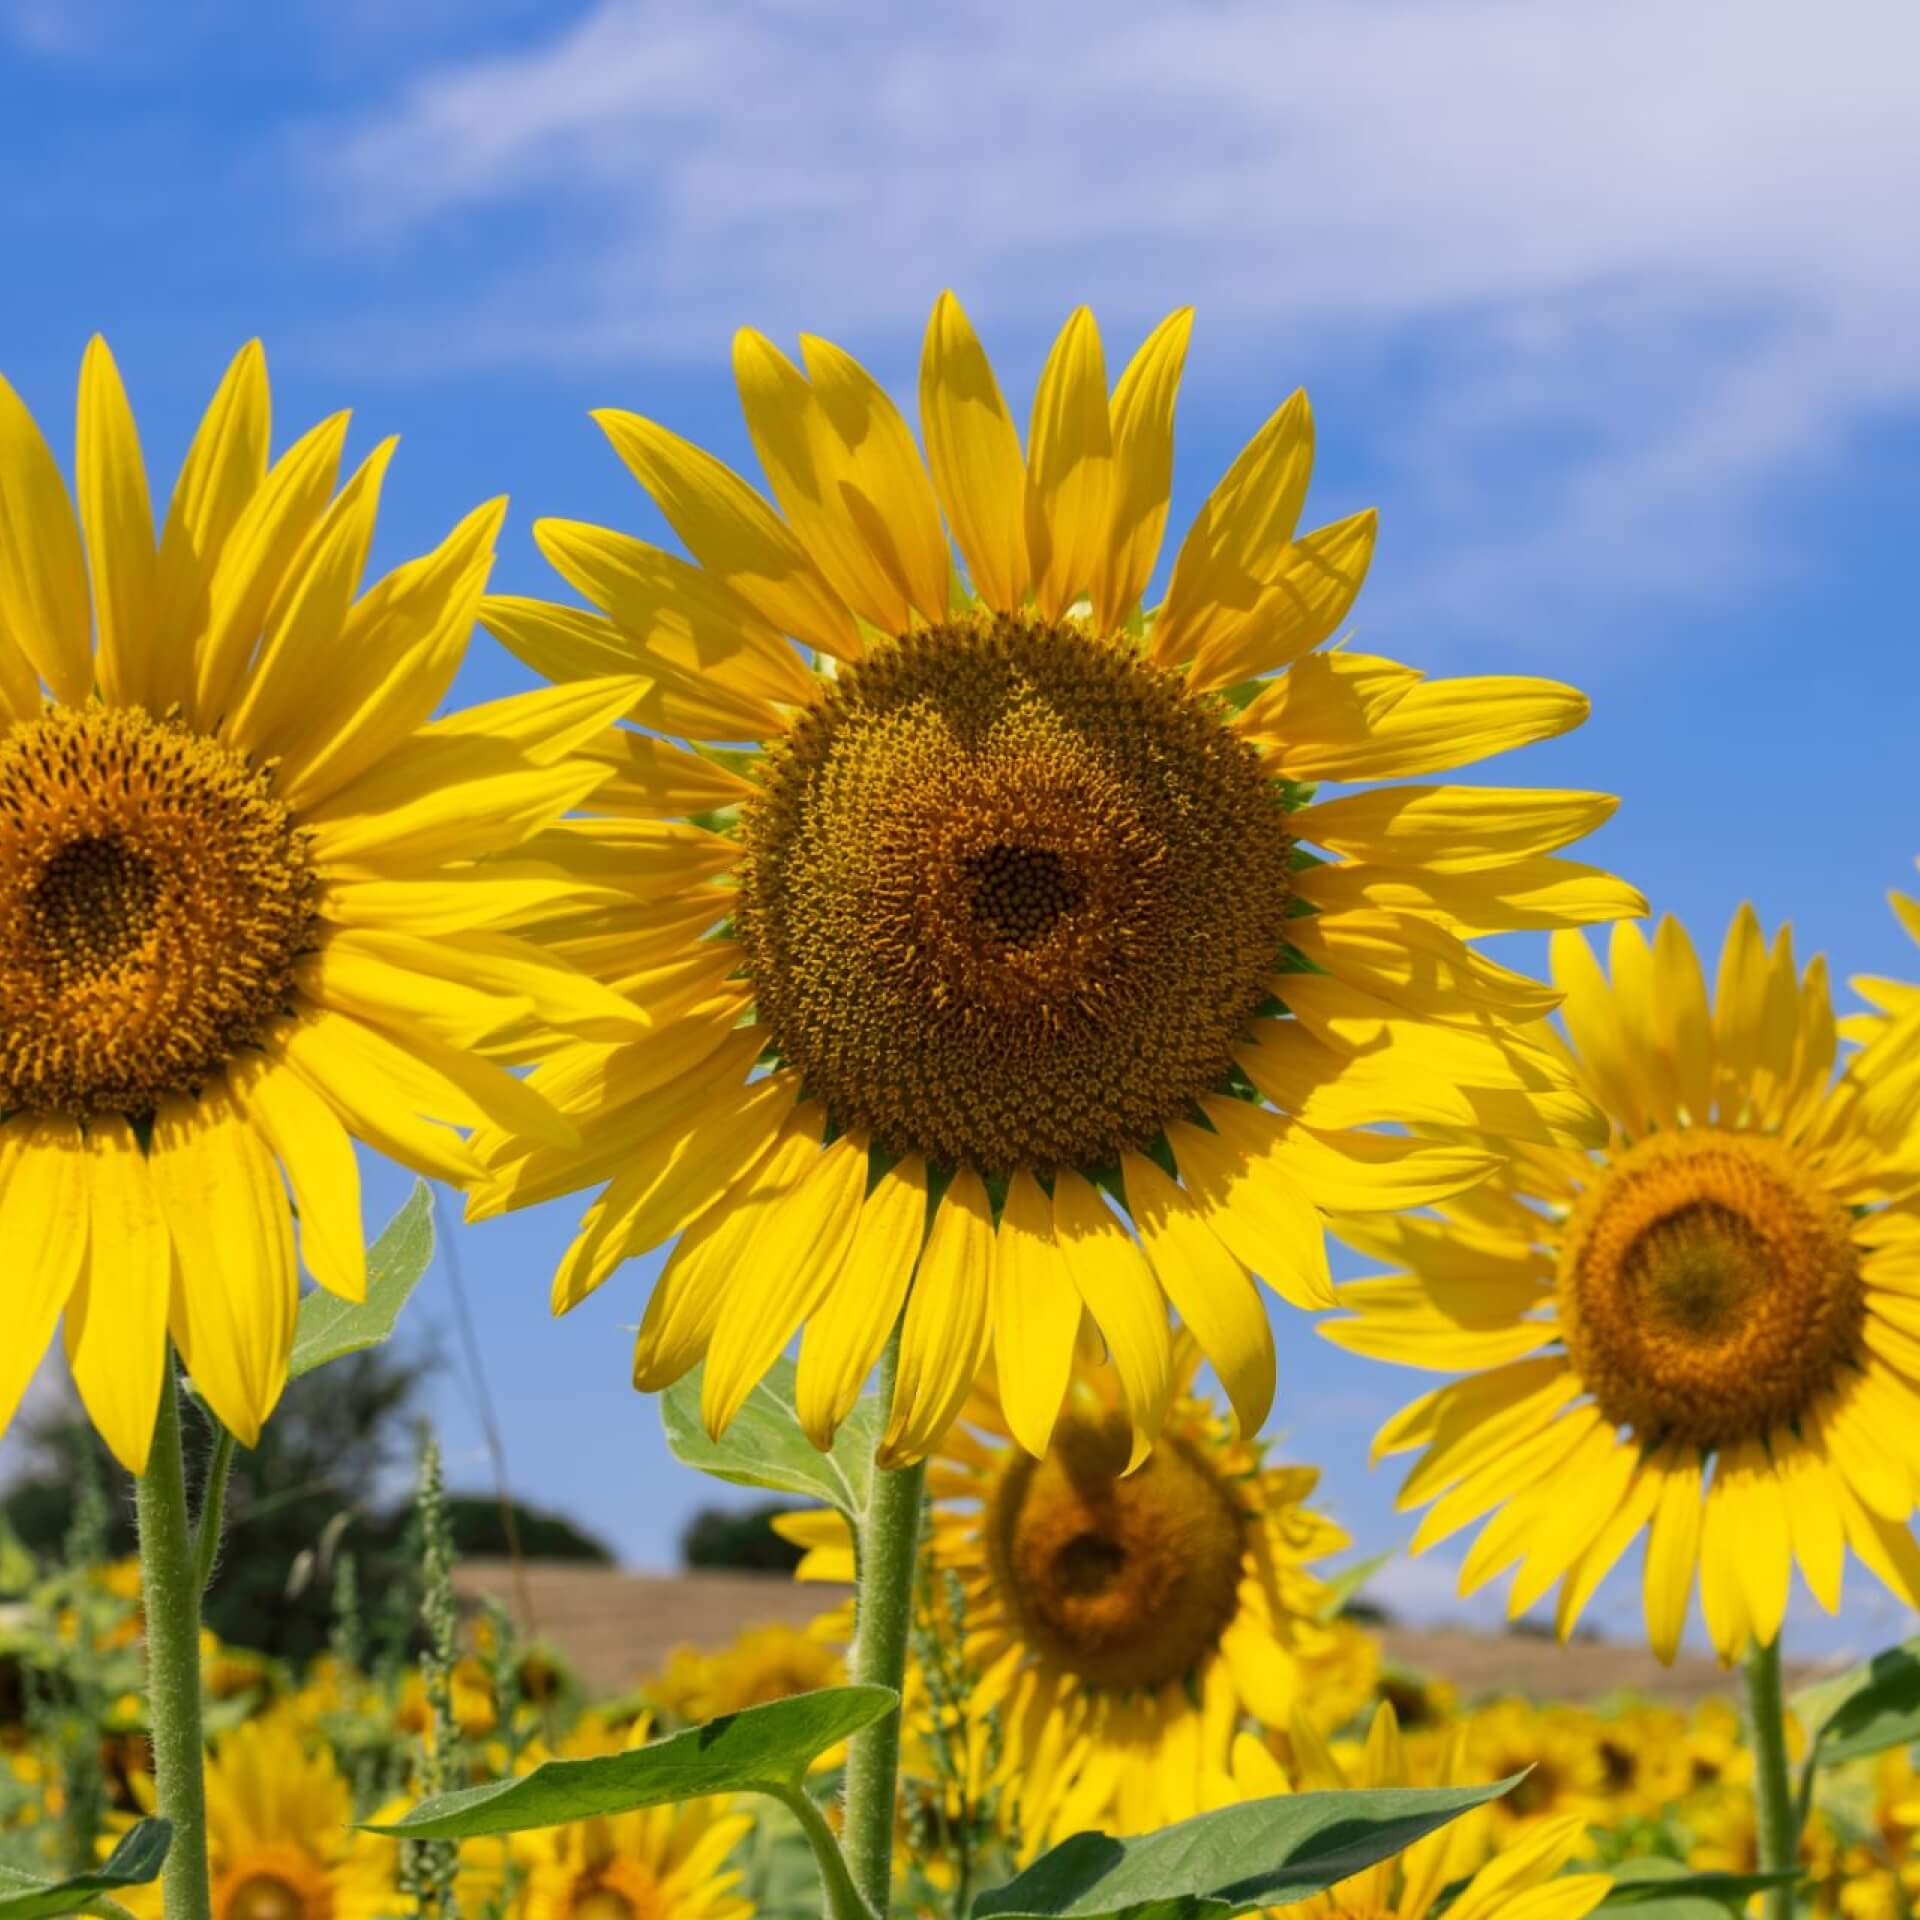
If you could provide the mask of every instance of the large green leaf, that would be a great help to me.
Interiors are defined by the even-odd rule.
[[[1813,1753],[1818,1764],[1833,1765],[1867,1756],[1920,1739],[1920,1639],[1886,1649],[1844,1675],[1800,1691],[1791,1704],[1817,1743]]]
[[[430,1194],[423,1180],[369,1250],[366,1294],[362,1301],[350,1302],[318,1289],[307,1294],[299,1305],[289,1366],[290,1377],[298,1377],[331,1361],[384,1343],[392,1334],[399,1313],[425,1273],[435,1250]]]
[[[1795,1884],[1803,1876],[1797,1871],[1738,1873],[1693,1871],[1680,1862],[1659,1858],[1628,1860],[1608,1869],[1616,1883],[1598,1911],[1629,1907],[1636,1920],[1728,1920],[1728,1915],[1744,1913],[1748,1897],[1776,1886]]]
[[[1123,1840],[1092,1831],[1075,1835],[1047,1853],[1005,1885],[980,1896],[972,1909],[976,1920],[1105,1920],[1121,1914],[1151,1914],[1151,1920],[1208,1920],[1314,1894],[1397,1853],[1459,1815],[1510,1790],[1518,1776],[1491,1785],[1429,1790],[1395,1789],[1308,1793],[1273,1797],[1223,1808],[1142,1837]]]
[[[680,1461],[719,1479],[823,1500],[854,1521],[866,1512],[880,1414],[877,1399],[862,1398],[840,1427],[831,1450],[823,1454],[808,1441],[800,1426],[795,1405],[796,1366],[783,1357],[767,1372],[718,1441],[708,1437],[700,1412],[702,1368],[696,1368],[660,1396],[662,1423],[670,1449]]]
[[[106,1896],[133,1886],[151,1883],[159,1875],[172,1838],[171,1823],[163,1819],[144,1819],[125,1833],[106,1861],[90,1873],[55,1882],[38,1882],[9,1870],[0,1881],[0,1920],[39,1920],[100,1909]]]
[[[816,1691],[740,1711],[624,1753],[594,1758],[550,1761],[517,1778],[452,1792],[424,1801],[400,1821],[370,1830],[412,1838],[459,1839],[523,1831],[725,1792],[757,1791],[789,1796],[800,1789],[813,1759],[893,1709],[899,1697],[887,1687],[854,1686]]]

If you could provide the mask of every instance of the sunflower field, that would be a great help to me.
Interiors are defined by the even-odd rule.
[[[967,314],[943,293],[926,324],[915,426],[860,361],[810,335],[796,360],[751,329],[732,348],[759,485],[657,421],[615,409],[594,418],[681,550],[583,520],[535,522],[556,598],[488,592],[505,502],[479,504],[427,551],[368,577],[393,440],[342,477],[343,414],[278,445],[262,348],[234,357],[158,515],[130,401],[103,339],[84,351],[70,480],[25,404],[0,381],[0,1406],[9,1421],[56,1340],[87,1420],[132,1483],[138,1555],[112,1559],[98,1502],[82,1500],[59,1554],[0,1539],[0,1920],[88,1913],[193,1920],[719,1920],[823,1912],[835,1920],[1222,1920],[1251,1911],[1368,1920],[1907,1916],[1920,1900],[1920,1642],[1811,1679],[1781,1646],[1795,1584],[1834,1614],[1847,1572],[1920,1605],[1920,986],[1872,979],[1855,1006],[1747,907],[1712,950],[1579,850],[1615,797],[1511,784],[1491,761],[1584,721],[1579,690],[1532,675],[1442,676],[1347,644],[1377,519],[1308,520],[1316,425],[1303,393],[1280,403],[1170,539],[1175,414],[1193,315],[1168,314],[1117,370],[1084,306],[1047,351],[1023,435]],[[630,1284],[633,1384],[686,1468],[775,1495],[819,1617],[680,1652],[604,1698],[496,1607],[463,1607],[439,1450],[422,1442],[403,1607],[316,1540],[334,1584],[329,1651],[293,1664],[209,1634],[234,1454],[260,1447],[288,1385],[387,1340],[433,1255],[426,1188],[369,1247],[360,1185],[367,1156],[460,1192],[471,1222],[550,1203],[579,1224],[550,1281],[555,1314]],[[1316,1470],[1274,1442],[1276,1321],[1374,1362],[1440,1377],[1380,1428],[1418,1551],[1461,1538],[1465,1590],[1504,1580],[1513,1618],[1549,1601],[1569,1642],[1603,1581],[1637,1554],[1645,1647],[1668,1663],[1697,1619],[1727,1684],[1699,1705],[1471,1695],[1386,1658]],[[478,705],[454,697],[468,648],[500,645],[538,684]],[[1547,936],[1544,980],[1485,950],[1509,934]]]

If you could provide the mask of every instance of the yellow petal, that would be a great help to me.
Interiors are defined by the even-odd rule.
[[[1195,658],[1214,638],[1235,632],[1262,600],[1290,543],[1311,477],[1314,443],[1312,414],[1304,392],[1296,390],[1260,429],[1210,495],[1181,545],[1153,634],[1152,658],[1167,666]]]
[[[1081,1299],[1054,1236],[1051,1199],[1024,1168],[1011,1177],[996,1237],[994,1253],[993,1336],[1001,1404],[1010,1433],[1030,1455],[1045,1457],[1068,1385],[1082,1313]]]
[[[1714,1077],[1712,1014],[1700,961],[1682,923],[1669,915],[1660,922],[1655,940],[1653,1004],[1658,1042],[1671,1063],[1676,1097],[1686,1121],[1705,1126],[1711,1118]]]
[[[804,364],[842,464],[841,500],[878,560],[900,584],[910,605],[930,624],[946,619],[953,566],[933,489],[910,429],[891,400],[859,363],[828,341],[802,334]]]
[[[865,1199],[852,1245],[837,1281],[807,1323],[802,1339],[796,1381],[796,1412],[803,1428],[818,1447],[826,1448],[854,1406],[900,1316],[926,1231],[927,1179],[924,1159],[911,1155],[885,1174]]]
[[[1247,1268],[1227,1250],[1189,1196],[1150,1159],[1130,1152],[1121,1160],[1126,1203],[1150,1265],[1179,1316],[1218,1375],[1246,1437],[1258,1433],[1271,1408],[1276,1376],[1274,1345],[1263,1302]],[[1001,1365],[1004,1378],[1006,1365],[1004,1344]]]
[[[191,715],[202,728],[212,728],[227,711],[235,684],[246,666],[283,580],[325,511],[334,487],[349,419],[341,412],[316,425],[277,461],[241,509],[215,559],[206,594],[205,628],[195,652]]]
[[[1183,1183],[1213,1231],[1242,1264],[1262,1278],[1292,1304],[1309,1309],[1333,1305],[1320,1213],[1278,1156],[1281,1118],[1241,1101],[1222,1099],[1202,1103],[1213,1130],[1180,1122],[1166,1130]]]
[[[580,755],[612,770],[591,797],[595,810],[661,818],[724,809],[755,798],[759,788],[711,760],[654,737],[624,729],[614,729],[580,748]]]
[[[18,1118],[0,1125],[0,1211],[4,1212],[9,1259],[6,1339],[0,1343],[0,1431],[10,1424],[27,1386],[38,1367],[60,1315],[81,1276],[88,1243],[89,1166],[80,1129],[68,1120]]]
[[[1426,1206],[1473,1188],[1500,1165],[1496,1155],[1479,1146],[1349,1130],[1317,1131],[1285,1120],[1274,1133],[1273,1160],[1314,1204],[1326,1211],[1371,1212]]]
[[[12,387],[0,377],[0,628],[24,653],[56,699],[71,706],[84,703],[94,684],[89,639],[91,622],[85,558],[71,503],[54,457],[29,412]]]
[[[1639,916],[1647,912],[1644,895],[1614,875],[1589,865],[1552,856],[1528,856],[1463,873],[1364,864],[1312,867],[1296,876],[1299,894],[1330,913],[1357,908],[1434,914],[1454,931],[1472,934],[1555,929]]]
[[[1571,931],[1555,932],[1550,943],[1551,976],[1564,997],[1561,1011],[1581,1073],[1599,1102],[1627,1133],[1637,1134],[1644,1130],[1644,1109],[1639,1082],[1630,1055],[1630,1043],[1609,983],[1584,935]]]
[[[366,1292],[366,1264],[359,1172],[351,1138],[332,1107],[292,1069],[263,1054],[256,1065],[234,1076],[234,1094],[244,1113],[258,1129],[285,1170],[299,1216],[300,1251],[305,1268],[318,1284],[344,1299],[359,1301]]]
[[[623,411],[602,409],[593,417],[703,569],[778,631],[840,659],[858,660],[864,651],[850,612],[792,533],[751,487],[705,450],[649,420]]]
[[[1369,509],[1306,534],[1285,551],[1261,597],[1242,620],[1218,625],[1194,658],[1189,683],[1197,690],[1228,686],[1287,667],[1307,656],[1333,635],[1350,612],[1370,567],[1377,531],[1377,512]]]
[[[1111,503],[1113,450],[1104,355],[1091,309],[1081,306],[1069,317],[1042,367],[1029,432],[1025,525],[1036,607],[1043,618],[1058,619],[1081,591],[1090,589],[1106,564]]]
[[[270,609],[258,652],[234,708],[222,725],[222,737],[244,752],[272,753],[289,725],[311,713],[315,675],[323,673],[335,652],[371,546],[384,475],[398,441],[391,437],[376,446],[328,508]]]
[[[125,706],[147,702],[155,633],[157,558],[151,506],[137,430],[118,370],[104,340],[96,334],[86,348],[81,371],[76,442],[76,479],[80,522],[85,534],[98,636],[96,670],[104,699]]]
[[[205,1091],[199,1099],[163,1102],[154,1121],[150,1154],[153,1184],[172,1239],[179,1275],[170,1318],[175,1342],[198,1390],[240,1444],[252,1449],[285,1384],[297,1296],[293,1235],[285,1192],[267,1146],[222,1089]]]
[[[1443,928],[1410,912],[1359,912],[1306,916],[1289,923],[1287,943],[1332,976],[1430,1019],[1450,1018],[1458,1024],[1488,1012],[1514,1024],[1534,1021],[1554,1009],[1562,997],[1554,989],[1492,961]]]
[[[1465,871],[1492,865],[1518,855],[1554,852],[1599,827],[1616,811],[1619,802],[1612,796],[1588,792],[1494,787],[1402,785],[1350,794],[1299,810],[1290,823],[1298,837],[1355,857],[1392,865],[1418,865],[1438,871]]]
[[[159,545],[151,696],[161,710],[175,700],[195,711],[197,676],[193,652],[208,623],[210,589],[219,560],[245,509],[266,479],[270,442],[270,396],[264,352],[256,339],[236,353],[209,405],[176,482]]]
[[[289,805],[305,809],[373,766],[427,722],[445,697],[463,658],[491,567],[507,502],[497,498],[468,514],[436,549],[394,570],[352,605],[334,636],[322,634],[329,698],[292,713],[274,732],[270,746],[282,758],[281,789]]]
[[[1175,403],[1191,332],[1192,308],[1183,308],[1169,315],[1150,334],[1123,373],[1113,395],[1111,413],[1113,464],[1110,519],[1103,560],[1093,588],[1095,625],[1104,633],[1118,630],[1141,600],[1156,564],[1167,519],[1173,467]]]
[[[877,1464],[891,1469],[922,1457],[938,1444],[964,1404],[984,1359],[990,1337],[994,1247],[991,1206],[984,1184],[971,1167],[962,1164],[940,1200],[907,1302],[892,1403]]]
[[[933,308],[924,342],[919,381],[921,422],[931,480],[975,593],[994,611],[1009,613],[1019,609],[1030,579],[1024,511],[1027,476],[1018,435],[986,355],[953,293],[943,292]]]
[[[1129,1473],[1145,1460],[1157,1436],[1172,1389],[1172,1357],[1165,1297],[1142,1252],[1098,1189],[1078,1173],[1062,1170],[1057,1177],[1054,1194],[1054,1233],[1070,1276],[1089,1314],[1105,1337],[1134,1428]]]
[[[820,1109],[812,1108],[808,1149],[791,1187],[755,1199],[763,1227],[736,1255],[727,1293],[709,1345],[702,1389],[702,1416],[710,1437],[722,1433],[751,1391],[831,1288],[852,1244],[867,1184],[868,1154],[865,1140],[843,1135],[823,1151],[818,1148]],[[775,1179],[771,1166],[762,1178]]]
[[[138,1475],[146,1470],[168,1354],[167,1325],[172,1272],[172,1249],[142,1149],[131,1128],[117,1115],[94,1115],[87,1131],[85,1179],[91,1216],[90,1246],[81,1281],[66,1312],[65,1343],[74,1380],[93,1423],[126,1471]]]
[[[1782,1481],[1795,1558],[1811,1592],[1828,1613],[1836,1613],[1841,1602],[1845,1555],[1845,1535],[1829,1480],[1829,1471],[1817,1448],[1794,1436],[1783,1441],[1777,1467]]]
[[[1675,1658],[1686,1617],[1699,1550],[1702,1514],[1701,1462],[1697,1451],[1687,1448],[1667,1451],[1660,1461],[1660,1482],[1646,1553],[1644,1580],[1645,1617],[1652,1649],[1664,1665]]]
[[[1576,689],[1543,679],[1475,676],[1421,681],[1403,691],[1384,712],[1360,704],[1337,709],[1327,702],[1318,710],[1323,731],[1300,735],[1274,755],[1277,770],[1301,781],[1392,779],[1459,768],[1494,754],[1567,732],[1586,718],[1591,702]],[[1302,661],[1295,674],[1313,664]]]

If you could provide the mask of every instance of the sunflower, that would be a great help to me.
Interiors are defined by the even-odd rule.
[[[1609,1776],[1594,1717],[1577,1708],[1511,1699],[1492,1703],[1470,1715],[1459,1729],[1465,1761],[1475,1778],[1491,1780],[1525,1775],[1512,1790],[1491,1805],[1487,1817],[1494,1833],[1504,1842],[1536,1830],[1544,1823],[1575,1816],[1588,1823],[1602,1823],[1618,1810],[1609,1797]]]
[[[1634,1537],[1646,1533],[1645,1614],[1651,1645],[1663,1661],[1675,1655],[1697,1570],[1707,1630],[1724,1661],[1778,1636],[1794,1562],[1824,1607],[1837,1608],[1847,1547],[1909,1605],[1920,1604],[1920,1551],[1908,1529],[1920,1456],[1920,1141],[1909,1132],[1918,1085],[1913,1074],[1833,1073],[1836,1038],[1824,965],[1798,969],[1786,929],[1768,946],[1751,908],[1741,910],[1726,938],[1713,1002],[1685,930],[1668,918],[1651,948],[1636,928],[1614,929],[1611,986],[1580,935],[1557,937],[1552,954],[1573,1071],[1613,1120],[1610,1142],[1593,1153],[1527,1144],[1478,1192],[1440,1204],[1437,1218],[1346,1222],[1343,1236],[1398,1271],[1339,1289],[1354,1317],[1326,1324],[1327,1337],[1359,1353],[1472,1376],[1424,1396],[1381,1430],[1375,1455],[1427,1447],[1401,1491],[1403,1507],[1436,1501],[1414,1537],[1417,1551],[1490,1514],[1462,1569],[1466,1591],[1517,1565],[1510,1610],[1521,1613],[1557,1583],[1563,1636]]]
[[[582,1125],[579,1153],[489,1135],[476,1217],[607,1181],[554,1279],[555,1310],[573,1308],[623,1261],[678,1237],[638,1331],[635,1384],[658,1390],[704,1359],[703,1414],[717,1432],[801,1328],[797,1415],[825,1445],[905,1310],[885,1459],[924,1457],[963,1404],[991,1338],[1000,1349],[1007,1420],[1030,1454],[1046,1453],[1084,1307],[1116,1356],[1142,1451],[1170,1390],[1169,1299],[1221,1374],[1249,1432],[1268,1409],[1275,1360],[1253,1273],[1301,1306],[1330,1300],[1319,1208],[1392,1208],[1462,1189],[1493,1164],[1484,1146],[1363,1131],[1424,1118],[1547,1142],[1587,1136],[1594,1117],[1559,1062],[1526,1033],[1554,996],[1465,945],[1476,934],[1604,920],[1642,909],[1631,888],[1556,853],[1609,816],[1599,795],[1421,783],[1315,800],[1309,783],[1425,775],[1568,730],[1587,712],[1578,692],[1540,679],[1429,680],[1389,660],[1325,648],[1354,601],[1375,541],[1370,511],[1296,537],[1314,446],[1308,403],[1295,393],[1261,429],[1199,512],[1154,612],[1141,611],[1168,512],[1175,400],[1191,316],[1176,312],[1151,334],[1110,393],[1095,321],[1077,310],[1044,365],[1025,451],[970,324],[950,294],[935,304],[920,373],[926,465],[892,402],[845,352],[808,337],[804,373],[755,332],[735,340],[746,421],[780,510],[710,455],[651,421],[611,410],[596,418],[694,559],[598,527],[549,519],[535,529],[546,557],[600,611],[490,598],[481,619],[514,653],[554,678],[637,669],[649,688],[594,750],[612,771],[590,821],[554,836],[578,871],[625,890],[622,911],[551,918],[556,946],[649,1011],[651,1039],[561,1047],[531,1082]]]
[[[392,441],[380,445],[335,493],[346,415],[323,421],[270,465],[268,377],[257,342],[236,356],[191,447],[157,539],[135,426],[112,356],[96,337],[80,373],[75,511],[46,442],[12,389],[0,380],[0,1185],[8,1225],[8,1338],[0,1348],[0,1428],[9,1420],[64,1311],[67,1355],[92,1421],[129,1471],[145,1468],[171,1332],[204,1400],[248,1447],[284,1384],[297,1286],[289,1187],[306,1271],[324,1288],[357,1299],[366,1284],[354,1136],[420,1172],[466,1185],[480,1170],[458,1128],[490,1121],[558,1142],[573,1129],[489,1053],[513,1058],[550,1026],[612,1039],[645,1025],[617,996],[502,929],[528,910],[582,897],[579,878],[535,860],[496,864],[585,797],[606,768],[569,752],[631,698],[632,681],[549,690],[429,722],[460,664],[505,504],[479,507],[434,550],[358,593]]]
[[[1117,1833],[1141,1833],[1198,1812],[1203,1780],[1221,1765],[1243,1714],[1280,1727],[1316,1702],[1326,1672],[1344,1718],[1363,1697],[1347,1685],[1351,1661],[1341,1635],[1324,1620],[1336,1596],[1308,1565],[1349,1545],[1347,1534],[1305,1505],[1318,1478],[1314,1468],[1268,1465],[1261,1444],[1238,1437],[1229,1415],[1189,1390],[1200,1352],[1184,1333],[1174,1341],[1175,1386],[1158,1447],[1133,1471],[1124,1389],[1111,1366],[1077,1370],[1048,1452],[1037,1461],[1016,1444],[991,1375],[984,1379],[930,1464],[931,1564],[963,1581],[970,1712],[1001,1719],[1000,1759],[994,1775],[1028,1854],[1055,1837],[1097,1824]],[[811,1548],[800,1578],[850,1579],[853,1547],[841,1516],[826,1512],[781,1518],[779,1530]]]
[[[726,1860],[752,1826],[751,1818],[722,1796],[612,1815],[597,1815],[562,1826],[515,1836],[511,1847],[525,1880],[512,1910],[516,1920],[748,1920],[754,1906],[739,1894],[740,1872],[726,1869]],[[552,1755],[530,1753],[528,1766],[546,1757],[589,1758],[620,1751],[622,1743],[591,1718],[576,1728]],[[644,1745],[649,1725],[644,1718],[634,1723],[627,1746]]]
[[[1397,1856],[1340,1883],[1328,1892],[1269,1911],[1275,1920],[1423,1920],[1442,1907],[1451,1920],[1580,1920],[1607,1897],[1613,1883],[1604,1873],[1563,1874],[1562,1869],[1588,1846],[1585,1819],[1565,1813],[1502,1845],[1489,1860],[1490,1807],[1479,1808],[1434,1831]],[[1243,1732],[1234,1743],[1229,1770],[1215,1784],[1211,1798],[1220,1805],[1295,1791],[1447,1784],[1464,1777],[1457,1745],[1436,1779],[1423,1779],[1409,1761],[1391,1705],[1383,1703],[1375,1713],[1358,1766],[1344,1767],[1302,1727],[1295,1733],[1304,1758],[1291,1775],[1257,1739]]]
[[[665,1712],[693,1724],[802,1693],[845,1683],[845,1661],[828,1636],[776,1622],[747,1626],[724,1648],[706,1649],[689,1644],[673,1648],[659,1674],[645,1684],[644,1692]]]

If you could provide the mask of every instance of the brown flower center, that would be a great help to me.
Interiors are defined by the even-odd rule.
[[[1034,1651],[1058,1661],[1088,1685],[1109,1690],[1154,1688],[1184,1676],[1213,1651],[1236,1613],[1245,1545],[1245,1515],[1229,1487],[1200,1451],[1179,1437],[1164,1437],[1142,1468],[1122,1479],[1132,1443],[1126,1420],[1117,1414],[1099,1422],[1072,1416],[1062,1421],[1044,1461],[1014,1453],[992,1496],[987,1522],[990,1565],[1008,1610]]]
[[[1603,1173],[1572,1215],[1560,1260],[1559,1311],[1573,1363],[1608,1419],[1652,1442],[1668,1438],[1707,1449],[1725,1446],[1794,1421],[1856,1353],[1865,1308],[1849,1217],[1781,1145],[1760,1136],[1695,1130],[1651,1136],[1624,1153]]]
[[[314,889],[305,843],[263,769],[181,723],[136,709],[53,708],[0,737],[0,1111],[146,1113],[168,1094],[189,1093],[240,1049],[256,1043],[288,1001],[295,959],[311,937]]]
[[[1101,1164],[1150,1141],[1198,1095],[1221,1087],[1243,1026],[1268,993],[1291,896],[1286,802],[1215,698],[1190,695],[1181,676],[1147,667],[1128,643],[1097,638],[1074,624],[984,615],[882,644],[863,664],[843,669],[768,757],[765,794],[748,808],[738,925],[761,1017],[776,1047],[843,1127],[868,1129],[883,1146],[989,1170]]]

